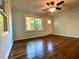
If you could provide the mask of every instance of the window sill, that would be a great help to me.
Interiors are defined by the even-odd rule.
[[[0,35],[3,36],[8,35],[10,33],[7,31],[5,32],[4,32]]]
[[[26,32],[40,32],[44,30],[42,30],[26,30]]]

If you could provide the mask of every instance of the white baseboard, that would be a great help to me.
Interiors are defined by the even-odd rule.
[[[12,45],[11,45],[5,58],[3,59],[8,59],[10,52],[12,48],[13,42]]]
[[[51,34],[48,34],[44,35],[34,36],[22,38],[14,39],[14,41],[25,39],[35,38],[38,37],[50,35]]]
[[[56,35],[60,36],[69,37],[75,38],[79,38],[79,36],[72,36],[68,35],[58,34],[53,34],[51,35]]]

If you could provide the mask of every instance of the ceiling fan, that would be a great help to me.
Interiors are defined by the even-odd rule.
[[[59,1],[61,2],[56,3],[53,1],[51,2],[46,3],[47,6],[48,4],[49,8],[43,9],[43,11],[46,10],[48,10],[50,13],[55,11],[56,10],[61,10],[63,8],[60,7],[58,7],[64,3],[64,1]]]

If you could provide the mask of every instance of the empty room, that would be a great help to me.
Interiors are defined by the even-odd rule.
[[[79,0],[0,0],[0,59],[79,59]]]

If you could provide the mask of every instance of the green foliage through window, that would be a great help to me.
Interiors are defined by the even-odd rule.
[[[6,31],[8,31],[7,20],[7,18],[1,10],[0,11],[0,33],[2,33]]]
[[[0,33],[2,33],[4,29],[3,24],[3,17],[4,16],[0,15]]]
[[[40,19],[30,17],[26,17],[26,30],[30,30],[28,31],[33,30],[42,30],[42,20]]]

